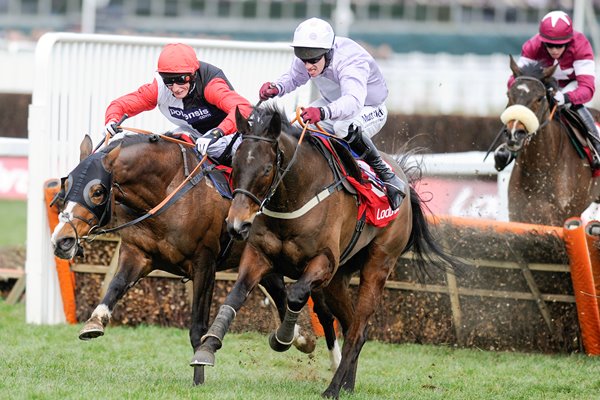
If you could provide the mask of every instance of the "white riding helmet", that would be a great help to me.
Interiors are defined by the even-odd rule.
[[[310,18],[299,25],[295,30],[292,45],[296,56],[301,59],[310,59],[322,56],[332,48],[334,42],[335,36],[333,29],[329,23],[319,18]]]

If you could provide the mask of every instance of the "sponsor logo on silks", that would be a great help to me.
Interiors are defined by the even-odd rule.
[[[368,122],[376,118],[380,118],[384,116],[383,110],[380,109],[382,108],[376,108],[378,109],[374,110],[367,114],[363,114],[362,117],[362,118],[364,122]]]
[[[399,208],[395,210],[392,211],[391,207],[386,208],[388,209],[378,209],[376,214],[376,218],[377,220],[381,220],[392,217],[395,214],[399,212]]]
[[[184,109],[169,106],[169,112],[172,117],[184,120],[191,124],[208,118],[212,115],[209,110],[205,108],[198,108]]]

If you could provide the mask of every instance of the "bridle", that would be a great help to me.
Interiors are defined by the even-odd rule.
[[[291,165],[294,161],[297,149],[294,153],[294,157],[285,170],[282,171],[283,152],[281,150],[277,139],[254,135],[243,135],[243,140],[250,140],[263,141],[274,144],[276,154],[274,166],[275,168],[275,173],[263,200],[248,190],[241,188],[235,188],[232,192],[232,198],[235,198],[236,194],[242,194],[248,197],[259,206],[259,214],[271,199],[275,193],[277,188],[289,170]]]
[[[538,97],[536,100],[544,100],[544,104],[540,108],[537,113],[533,113],[539,122],[542,121],[539,126],[533,131],[527,131],[524,137],[519,137],[519,143],[523,143],[523,146],[528,144],[530,140],[552,120],[556,109],[556,104],[552,110],[550,110],[551,105],[548,99],[550,95],[548,92],[549,91],[541,80],[537,78],[529,76],[518,76],[512,86],[515,87],[521,81],[529,81],[534,82],[542,88],[544,94]],[[510,137],[506,124],[503,127],[503,132]],[[541,118],[548,112],[549,116],[543,122]],[[529,109],[526,104],[523,106]]]

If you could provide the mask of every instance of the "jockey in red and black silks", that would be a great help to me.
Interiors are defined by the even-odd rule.
[[[105,115],[106,129],[111,134],[116,134],[115,123],[125,114],[132,116],[158,107],[161,113],[176,126],[178,131],[185,132],[195,139],[201,140],[203,136],[210,138],[208,154],[216,159],[220,157],[237,130],[235,122],[235,111],[237,106],[246,118],[252,109],[250,102],[236,92],[222,70],[211,64],[199,61],[193,48],[184,44],[176,43],[166,45],[159,56],[157,72],[153,81],[138,88],[138,90],[113,100],[108,107]]]
[[[553,74],[559,85],[559,90],[554,95],[555,103],[559,106],[569,107],[577,112],[588,131],[587,133],[594,148],[593,166],[595,169],[600,168],[600,136],[593,117],[584,104],[592,100],[595,92],[596,69],[594,52],[590,43],[583,33],[574,31],[571,18],[564,11],[552,11],[545,15],[540,22],[538,33],[523,44],[520,58],[518,59],[517,64],[520,68],[539,61],[545,67],[557,66]],[[509,88],[514,83],[515,79],[512,75],[508,82]],[[509,159],[505,166],[513,159]]]

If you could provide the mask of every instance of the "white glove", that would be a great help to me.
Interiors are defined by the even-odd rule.
[[[105,129],[110,136],[112,137],[118,133],[122,132],[123,131],[122,129],[118,127],[117,122],[118,121],[112,120],[106,124]]]
[[[566,99],[564,93],[558,90],[554,96],[554,99],[556,103],[558,106],[562,106],[566,103]]]
[[[209,147],[221,137],[223,136],[223,131],[219,128],[214,128],[209,131],[196,140],[196,147],[198,151],[202,156],[206,155]]]

